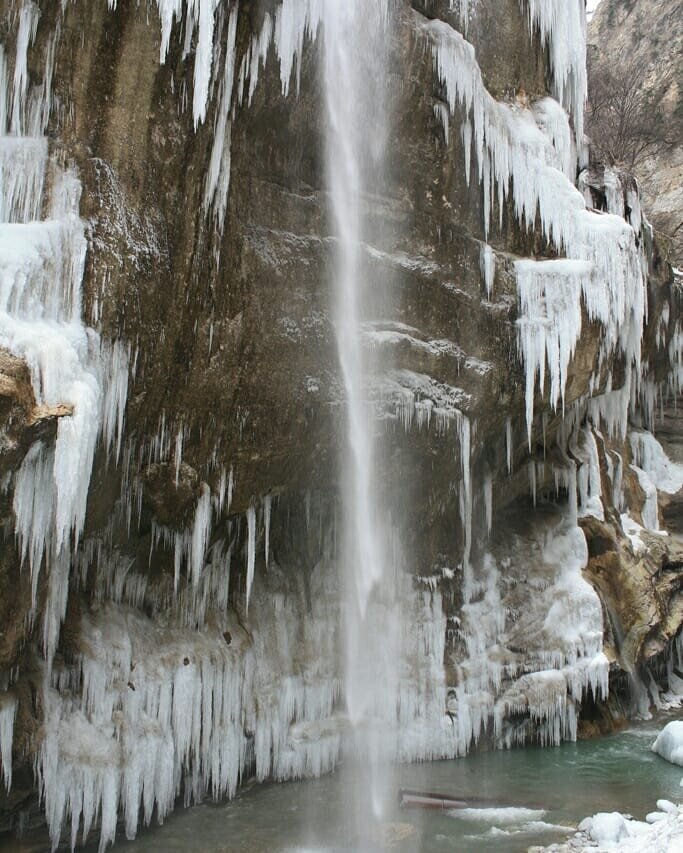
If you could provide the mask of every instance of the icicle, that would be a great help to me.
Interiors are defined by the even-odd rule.
[[[203,482],[201,489],[201,494],[196,509],[191,542],[191,573],[193,586],[197,586],[203,568],[206,551],[210,539],[212,518],[211,495],[209,486]]]
[[[10,694],[4,694],[0,699],[0,757],[4,781],[6,790],[9,792],[12,784],[12,754],[14,723],[17,709],[17,702],[16,697]]]
[[[256,544],[256,511],[253,502],[248,509],[246,514],[248,531],[247,556],[246,600],[246,609],[248,613],[251,591],[254,577]]]
[[[22,5],[19,16],[19,23],[16,41],[16,52],[12,96],[11,131],[12,135],[21,136],[29,129],[25,127],[25,111],[29,80],[28,67],[28,47],[34,43],[40,11],[37,5],[31,0],[25,0]]]
[[[119,462],[123,436],[124,420],[128,389],[129,361],[129,348],[120,341],[116,341],[110,349],[103,348],[102,360],[105,367],[105,390],[103,398],[103,408],[102,425],[106,446],[109,451],[114,450],[116,463]]]
[[[470,564],[472,541],[472,510],[473,506],[472,489],[472,427],[468,417],[460,413],[457,421],[462,480],[459,495],[459,503],[460,519],[464,534],[463,568],[464,576],[464,598],[467,603],[473,593],[472,584],[472,568]]]
[[[175,487],[178,488],[179,484],[182,459],[184,436],[184,429],[182,426],[176,435],[174,456],[175,468]]]
[[[480,267],[482,278],[485,284],[487,296],[490,300],[493,290],[496,265],[496,257],[492,248],[486,244],[482,244],[480,254]]]
[[[494,184],[499,205],[510,196],[517,220],[529,228],[540,226],[544,238],[569,259],[555,262],[540,262],[550,266],[537,268],[534,305],[542,310],[542,319],[547,320],[546,309],[560,324],[546,336],[539,336],[540,323],[532,324],[526,344],[535,357],[527,365],[528,373],[541,368],[540,359],[544,345],[560,350],[550,365],[556,380],[555,388],[561,391],[565,352],[577,327],[578,305],[571,310],[572,329],[568,329],[564,315],[557,316],[554,287],[542,287],[542,271],[563,280],[561,291],[568,301],[578,286],[590,318],[601,322],[606,330],[601,343],[600,365],[617,350],[625,356],[628,368],[640,364],[646,304],[643,271],[633,229],[619,216],[597,214],[586,210],[584,198],[565,173],[569,170],[567,131],[556,107],[544,104],[535,112],[497,102],[485,88],[473,46],[444,21],[433,20],[420,25],[432,44],[435,67],[452,115],[460,108],[463,120],[471,122],[482,193],[485,234],[489,230]],[[582,0],[569,0],[567,4],[548,4],[546,0],[530,0],[530,21],[550,43],[557,80],[564,95],[569,88],[576,122],[582,107],[579,54],[584,50]],[[532,287],[531,268],[520,262],[520,298],[524,298],[524,286]],[[533,416],[533,389],[527,381],[527,420]],[[579,42],[574,50],[567,35],[576,32]]]
[[[493,512],[493,479],[491,473],[487,473],[484,479],[484,497],[486,517],[487,532],[490,536],[492,530]]]
[[[234,486],[234,481],[233,466],[230,467],[228,482],[227,491],[227,510],[229,510],[232,502]]]
[[[461,131],[465,160],[465,173],[467,186],[469,187],[471,178],[471,165],[472,143],[473,138],[471,121],[470,123],[469,119],[462,123]]]
[[[576,132],[576,139],[580,142],[583,138],[584,110],[587,92],[586,29],[585,0],[520,0],[521,4],[528,6],[530,26],[538,28],[542,41],[549,45],[556,99],[573,115]]]
[[[205,214],[212,205],[219,233],[223,231],[229,189],[231,161],[231,122],[229,116],[233,94],[235,70],[238,5],[234,4],[230,12],[225,50],[224,70],[214,128],[214,139],[209,168],[207,173],[204,200]]]
[[[517,322],[519,333],[519,346],[526,372],[526,408],[528,439],[530,448],[534,411],[534,394],[538,377],[540,395],[543,395],[546,365],[551,377],[550,402],[555,410],[560,402],[564,405],[564,397],[570,363],[580,337],[582,325],[581,294],[586,294],[588,300],[592,294],[591,288],[593,265],[580,261],[518,261],[516,265],[520,310],[520,317]]]
[[[269,563],[269,553],[270,533],[271,511],[272,498],[271,495],[266,495],[263,503],[264,507],[264,516],[265,538],[264,550],[265,552],[265,563],[266,569],[268,569]]]
[[[222,515],[226,497],[227,483],[227,476],[224,466],[221,470],[221,474],[219,484],[217,500],[217,514],[219,518]]]
[[[506,420],[506,431],[505,435],[506,443],[506,459],[508,475],[512,475],[514,447],[513,443],[512,422],[510,416]]]

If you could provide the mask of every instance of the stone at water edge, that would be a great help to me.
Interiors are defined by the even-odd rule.
[[[663,812],[659,811],[655,811],[647,814],[645,820],[649,824],[653,824],[663,820],[667,820],[667,815]]]
[[[666,725],[657,737],[652,747],[652,750],[671,763],[683,766],[683,721],[672,721]]]
[[[584,826],[585,820],[578,828],[587,830],[589,835],[592,840],[598,843],[615,843],[629,837],[630,834],[628,829],[627,822],[623,815],[617,812],[610,813],[599,813],[593,816],[590,820],[590,826]]]

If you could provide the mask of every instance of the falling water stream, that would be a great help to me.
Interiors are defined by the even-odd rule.
[[[380,186],[385,173],[385,141],[387,137],[387,114],[384,103],[388,19],[387,0],[350,0],[344,3],[327,0],[324,21],[325,92],[328,117],[326,147],[327,171],[333,229],[337,240],[333,277],[336,296],[336,324],[339,358],[346,399],[347,441],[345,446],[343,494],[344,532],[342,551],[345,597],[345,695],[352,732],[352,751],[362,761],[367,773],[366,784],[354,786],[349,805],[361,837],[368,828],[368,819],[381,817],[383,793],[381,766],[386,766],[386,732],[391,730],[391,705],[396,693],[395,662],[397,658],[398,624],[395,605],[387,595],[387,581],[393,569],[388,552],[387,512],[382,509],[378,488],[372,414],[365,397],[369,367],[363,352],[362,335],[366,290],[374,285],[363,272],[362,247],[369,237],[363,197]]]

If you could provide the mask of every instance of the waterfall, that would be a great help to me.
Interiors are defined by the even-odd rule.
[[[347,437],[342,465],[345,530],[342,560],[345,592],[345,691],[348,713],[354,734],[352,747],[363,762],[363,774],[368,780],[374,817],[381,815],[380,766],[386,756],[381,732],[394,728],[397,691],[398,622],[395,604],[387,598],[387,579],[396,566],[388,551],[387,515],[378,490],[377,451],[371,412],[365,393],[370,366],[361,344],[361,327],[367,316],[368,291],[378,282],[370,280],[364,272],[362,251],[372,237],[363,199],[372,191],[380,191],[385,169],[385,142],[387,135],[387,112],[384,100],[388,27],[387,0],[370,3],[354,0],[344,3],[328,0],[324,21],[325,93],[328,117],[326,146],[328,180],[334,232],[337,240],[334,267],[338,352],[345,393]],[[355,807],[358,832],[367,832],[367,792],[357,791]]]
[[[12,784],[12,739],[34,719],[36,783],[54,847],[99,825],[101,850],[114,841],[122,819],[127,837],[184,803],[234,796],[243,780],[294,780],[334,771],[341,757],[348,789],[344,849],[376,849],[397,785],[393,764],[463,756],[481,741],[498,747],[576,739],[581,702],[607,699],[611,664],[603,651],[603,606],[584,574],[591,553],[578,518],[613,527],[617,541],[639,553],[658,524],[656,488],[678,492],[683,477],[649,433],[627,433],[641,393],[650,423],[667,352],[672,390],[683,384],[683,330],[671,287],[663,311],[647,281],[649,233],[630,184],[612,174],[607,212],[594,212],[588,172],[575,187],[585,85],[584,0],[520,0],[528,22],[504,24],[547,53],[549,96],[528,98],[515,71],[499,100],[488,88],[490,56],[482,72],[473,42],[485,49],[494,3],[401,4],[394,0],[155,0],[86,15],[87,3],[15,1],[0,44],[0,346],[24,361],[31,375],[37,414],[54,420],[54,437],[41,433],[0,483],[3,523],[31,580],[28,628],[41,617],[45,678],[41,702],[33,702],[33,635],[0,680],[0,764],[3,785]],[[109,140],[130,111],[131,130],[112,162]],[[80,46],[103,44],[107,41],[106,75]],[[29,757],[14,749],[14,778],[22,778]],[[631,496],[634,475],[648,500],[640,509]],[[340,412],[338,434],[328,427],[335,401]],[[331,300],[337,347],[329,352]],[[140,53],[136,74],[120,73]],[[124,424],[130,372],[130,427]],[[524,494],[526,470],[536,512]]]

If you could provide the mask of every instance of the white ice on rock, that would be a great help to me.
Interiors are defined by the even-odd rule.
[[[679,853],[683,848],[683,810],[672,803],[660,799],[657,803],[658,811],[649,813],[645,822],[639,821],[618,812],[598,813],[583,820],[579,825],[578,832],[567,842],[543,848],[544,853],[621,853]]]
[[[254,767],[258,780],[299,778],[331,771],[339,756],[342,734],[349,725],[337,710],[341,679],[338,632],[339,607],[334,570],[319,565],[305,586],[301,578],[286,581],[280,570],[272,567],[268,577],[277,574],[272,590],[254,590],[251,598],[248,633],[223,605],[200,630],[175,625],[165,617],[153,621],[132,608],[110,602],[83,616],[80,633],[80,659],[77,670],[55,673],[48,697],[50,705],[38,766],[51,836],[54,844],[70,824],[72,845],[81,829],[86,833],[98,814],[102,814],[101,849],[115,838],[117,812],[124,813],[127,837],[133,837],[139,822],[149,823],[155,810],[160,821],[172,808],[176,797],[184,791],[186,803],[206,796],[233,796],[241,776]],[[431,702],[444,700],[440,690],[433,699],[433,669],[441,670],[445,629],[438,596],[421,592],[406,629],[405,681],[401,688],[401,738],[392,743],[409,760],[427,749],[422,710]]]
[[[630,432],[630,441],[635,465],[647,474],[658,490],[671,495],[676,494],[683,486],[683,466],[673,462],[667,455],[659,441],[649,432],[639,430]]]
[[[683,766],[683,721],[677,720],[668,723],[657,737],[651,749],[671,763]]]
[[[42,82],[31,85],[28,69],[28,52],[35,37],[40,11],[35,3],[25,0],[19,10],[14,72],[10,80],[4,49],[0,49],[0,343],[29,366],[36,400],[39,406],[62,407],[54,451],[38,445],[31,449],[15,478],[13,504],[22,557],[31,567],[34,607],[38,573],[44,560],[50,574],[43,643],[49,662],[54,651],[66,602],[71,549],[82,533],[94,452],[103,422],[108,443],[120,450],[127,381],[127,349],[105,343],[82,321],[82,282],[86,251],[85,226],[79,215],[81,187],[75,172],[50,158],[45,133],[52,103],[51,85],[55,35],[48,39]]]
[[[590,262],[561,260],[545,261],[521,260],[516,263],[520,316],[518,320],[519,342],[526,373],[526,406],[528,435],[530,443],[533,418],[534,392],[538,381],[539,393],[543,395],[547,368],[551,381],[549,400],[555,410],[561,402],[564,409],[564,395],[570,364],[581,334],[582,324],[581,297],[591,286],[593,266]]]
[[[496,258],[495,253],[489,244],[483,244],[480,253],[480,266],[481,274],[485,284],[487,296],[490,298],[492,294],[495,276],[496,262]]]
[[[459,754],[464,754],[472,741],[476,742],[487,731],[492,731],[498,746],[523,743],[529,735],[528,723],[513,725],[508,722],[518,713],[534,720],[538,738],[545,745],[576,738],[577,706],[588,691],[596,698],[607,696],[609,663],[602,651],[603,627],[601,605],[596,593],[580,575],[588,556],[584,534],[569,517],[537,530],[529,540],[516,539],[509,552],[515,556],[497,559],[489,554],[473,576],[474,598],[462,608],[460,622],[447,632],[454,646],[463,642],[467,653],[458,665],[459,683],[448,695]],[[522,658],[508,649],[518,647],[522,641],[526,651]],[[525,576],[526,591],[518,590],[518,575]],[[518,612],[521,602],[516,595],[524,595],[523,608]],[[515,614],[515,620],[508,621],[508,614]]]
[[[567,258],[560,261],[521,261],[518,266],[520,309],[520,350],[527,372],[526,396],[528,428],[530,432],[537,376],[541,385],[546,366],[551,374],[551,404],[556,407],[564,396],[568,360],[574,352],[581,330],[582,303],[590,319],[603,325],[599,366],[616,351],[624,354],[628,367],[639,365],[645,313],[645,283],[634,229],[620,217],[587,211],[585,199],[572,182],[576,159],[566,114],[557,102],[551,108],[549,98],[529,109],[520,104],[499,103],[486,90],[473,46],[445,22],[416,20],[432,45],[436,72],[443,85],[451,115],[460,112],[463,123],[472,129],[471,140],[483,194],[485,231],[488,235],[495,206],[501,218],[506,200],[510,195],[518,222],[530,228],[538,225],[551,246]],[[576,127],[580,124],[586,83],[580,70],[585,57],[585,18],[582,0],[560,3],[553,0],[530,0],[529,15],[551,45],[558,97],[572,110]],[[628,376],[638,381],[638,373],[628,371]],[[471,153],[466,151],[466,172]]]
[[[584,0],[520,0],[523,7],[527,7],[531,25],[537,28],[543,41],[549,45],[550,56],[556,98],[573,117],[575,126],[577,140],[582,140],[584,112],[587,88],[586,53],[586,17]]]

